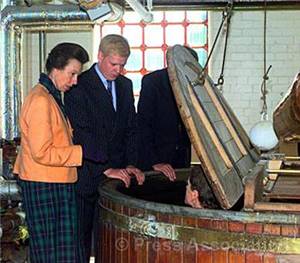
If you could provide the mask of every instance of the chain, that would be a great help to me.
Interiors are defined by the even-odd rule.
[[[268,91],[266,85],[267,80],[269,79],[268,74],[272,66],[271,64],[268,68],[268,70],[266,70],[266,38],[267,20],[267,5],[266,0],[264,2],[264,43],[264,71],[263,80],[261,86],[261,93],[262,95],[260,99],[262,100],[262,109],[260,113],[262,117],[262,120],[267,120],[268,118],[267,109],[267,95]]]
[[[227,47],[229,32],[231,18],[233,5],[232,2],[229,2],[226,8],[223,12],[223,17],[227,18],[226,19],[226,32],[224,48],[222,65],[221,72],[217,82],[215,85],[217,86],[221,86],[219,88],[222,94],[223,91],[224,77],[224,72]]]
[[[205,73],[207,69],[211,56],[213,52],[218,39],[222,29],[225,21],[227,21],[227,27],[229,27],[230,20],[232,12],[233,6],[233,0],[229,0],[227,5],[222,13],[222,20],[212,46],[205,64],[199,78],[200,83],[204,83]],[[229,28],[227,28],[225,43],[223,58],[222,71],[218,81],[218,83],[224,83],[224,78],[223,76],[224,68],[227,45],[227,41]],[[222,74],[222,78],[221,76]]]
[[[266,81],[269,79],[268,74],[270,70],[272,67],[272,65],[271,64],[266,72],[263,77],[263,81],[261,87],[261,92],[262,94],[261,99],[263,102],[262,109],[260,113],[261,113],[263,121],[268,119],[267,114],[267,103],[266,98],[268,91],[266,88]]]

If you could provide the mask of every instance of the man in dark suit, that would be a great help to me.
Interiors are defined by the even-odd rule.
[[[184,168],[190,166],[191,156],[191,144],[186,130],[179,113],[169,80],[167,68],[155,71],[144,76],[142,80],[142,84],[138,106],[138,125],[140,134],[139,153],[139,162],[138,166],[143,170],[155,170],[163,173],[172,181],[176,179],[174,168]],[[186,47],[197,60],[198,60],[197,54],[193,49]]]
[[[90,151],[89,154],[93,158],[85,159],[82,166],[78,168],[78,181],[76,185],[79,219],[80,237],[85,248],[86,262],[89,262],[91,250],[91,238],[93,227],[93,220],[97,206],[98,192],[98,186],[101,180],[107,177],[122,180],[127,188],[129,187],[131,175],[136,176],[138,183],[142,184],[144,180],[144,176],[142,172],[135,167],[137,160],[137,149],[136,126],[134,102],[132,83],[129,79],[124,76],[120,75],[126,63],[130,53],[129,45],[126,39],[119,35],[112,34],[104,37],[101,41],[98,53],[98,62],[89,69],[80,75],[77,86],[71,91],[66,94],[64,99],[66,110],[74,130],[74,142],[82,145],[83,150]]]

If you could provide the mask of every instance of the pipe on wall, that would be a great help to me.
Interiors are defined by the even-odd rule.
[[[46,32],[44,31],[40,31],[39,34],[39,72],[42,73],[44,68],[44,63],[46,59]]]
[[[65,24],[69,25],[73,23],[83,23],[90,20],[84,11],[81,11],[77,5],[35,5],[30,7],[22,6],[6,6],[1,12],[1,38],[0,49],[1,53],[0,62],[0,83],[1,89],[0,93],[1,103],[1,111],[0,115],[1,121],[1,137],[8,140],[11,140],[16,137],[19,137],[18,121],[19,113],[21,106],[22,93],[21,84],[21,52],[23,27],[29,24],[30,25],[38,24],[46,28],[53,24]]]
[[[6,180],[1,177],[0,178],[0,199],[3,200],[19,201],[21,200],[21,196],[19,187],[16,180]]]

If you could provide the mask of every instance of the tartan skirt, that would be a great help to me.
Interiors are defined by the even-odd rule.
[[[78,237],[78,224],[74,184],[62,183],[47,183],[18,180],[22,190],[23,204],[26,215],[26,221],[29,232],[30,263],[79,263],[84,262],[83,250]]]

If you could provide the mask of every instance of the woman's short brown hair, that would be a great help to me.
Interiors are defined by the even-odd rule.
[[[86,50],[81,46],[79,44],[71,43],[64,42],[57,45],[51,50],[47,58],[46,63],[46,70],[48,74],[53,70],[53,68],[59,69],[63,69],[69,62],[70,59],[74,59],[78,60],[82,65],[88,61],[89,61],[89,56]]]

